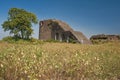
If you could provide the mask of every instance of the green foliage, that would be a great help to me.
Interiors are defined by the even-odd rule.
[[[37,45],[42,44],[44,43],[44,42],[34,38],[26,39],[22,39],[18,37],[17,38],[15,37],[7,36],[9,37],[5,37],[0,41],[3,42],[13,43],[22,44],[39,44]]]
[[[11,42],[9,43],[14,43],[16,41],[14,37],[8,36],[6,38],[5,36],[2,40],[2,41]]]
[[[44,41],[39,40],[34,38],[31,38],[29,41],[32,43],[37,45],[38,44],[44,44]]]
[[[76,41],[74,39],[70,38],[69,42],[72,43],[76,43]]]
[[[110,41],[100,39],[96,40],[91,39],[91,42],[94,44],[102,44],[110,42]]]
[[[36,15],[33,14],[33,13],[25,11],[24,9],[12,8],[11,8],[8,13],[8,20],[6,21],[2,24],[2,29],[3,27],[4,31],[10,31],[10,34],[14,34],[14,37],[19,37],[23,39],[29,39],[29,38],[33,32],[32,25],[32,23],[36,24],[38,22],[37,19]]]
[[[49,39],[51,40],[47,40],[44,42],[56,43],[56,42],[60,42],[61,41],[57,40]]]

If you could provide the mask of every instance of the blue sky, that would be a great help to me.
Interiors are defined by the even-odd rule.
[[[8,32],[4,32],[1,25],[6,19],[7,21],[8,14],[8,10],[13,7],[20,8],[24,9],[37,15],[39,22],[40,20],[49,19],[58,19],[63,21],[67,23],[75,30],[83,32],[88,38],[93,35],[98,34],[120,34],[120,0],[1,0],[0,3],[0,10],[1,8],[0,15],[0,39],[2,39],[4,37],[9,35]],[[34,32],[33,37],[38,38],[39,27],[38,23],[37,25],[33,25]]]

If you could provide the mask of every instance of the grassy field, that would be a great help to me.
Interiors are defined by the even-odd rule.
[[[120,78],[120,42],[109,43],[96,45],[84,45],[77,44],[57,43],[50,43],[46,42],[41,44],[25,43],[14,43],[0,42],[0,80],[119,80]]]

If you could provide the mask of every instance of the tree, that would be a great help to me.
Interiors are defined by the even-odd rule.
[[[4,31],[10,31],[10,34],[14,34],[14,37],[18,37],[24,39],[29,39],[29,38],[33,32],[32,25],[33,24],[37,24],[38,21],[36,15],[30,12],[25,11],[24,9],[12,8],[11,8],[8,13],[8,17],[7,21],[5,21],[2,25],[2,29],[3,27]]]

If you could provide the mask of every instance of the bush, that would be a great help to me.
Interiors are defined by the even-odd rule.
[[[29,39],[22,39],[18,37],[14,37],[8,36],[6,37],[5,37],[1,40],[9,43],[11,43],[24,44],[43,44],[43,41],[41,41],[37,39],[33,38]]]
[[[90,41],[94,44],[102,44],[110,42],[111,41],[103,40],[99,40],[101,39],[97,40],[92,40]]]
[[[78,43],[76,41],[70,38],[69,42],[72,43]]]
[[[30,38],[32,39],[28,40],[34,44],[43,44],[44,42],[35,38]]]
[[[51,40],[47,40],[44,42],[61,42],[57,40],[49,39]]]
[[[2,41],[11,42],[15,42],[15,38],[11,37],[12,36],[7,36],[6,38],[5,36],[2,40]]]

